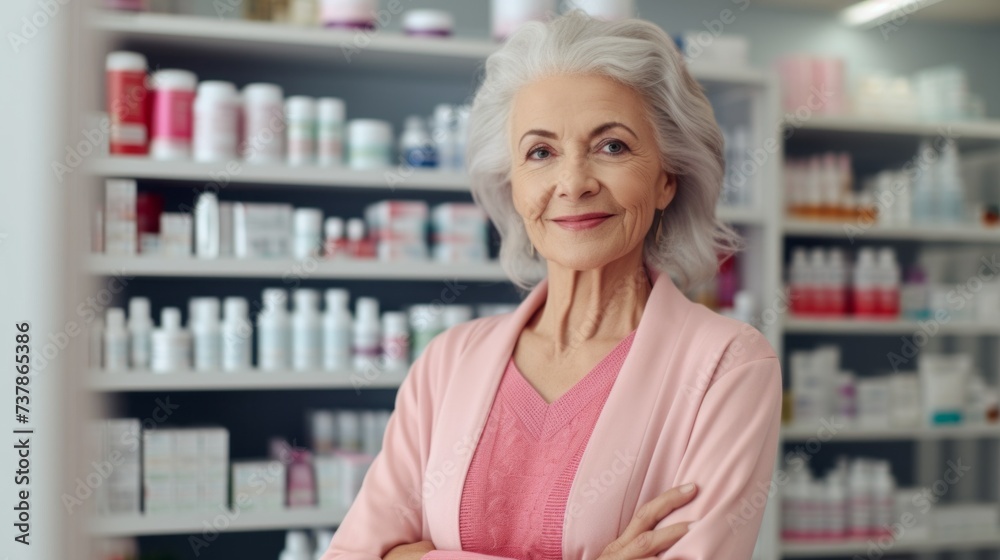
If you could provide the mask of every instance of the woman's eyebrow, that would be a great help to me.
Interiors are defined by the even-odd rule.
[[[633,137],[638,138],[638,135],[629,127],[623,123],[614,121],[597,126],[591,133],[590,136],[592,138],[608,131],[614,128],[623,128],[629,132]]]
[[[614,128],[623,128],[629,132],[633,137],[638,138],[638,135],[629,127],[623,123],[614,121],[599,125],[593,129],[589,136],[591,138],[604,133]],[[524,133],[518,143],[523,142],[524,138],[530,135],[534,135],[552,139],[557,139],[558,135],[550,131],[542,129],[531,129]]]

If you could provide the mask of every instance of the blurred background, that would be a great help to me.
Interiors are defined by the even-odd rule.
[[[669,32],[711,100],[726,141],[726,178],[717,214],[746,238],[746,251],[720,262],[717,279],[688,293],[693,300],[758,327],[780,354],[785,384],[782,439],[773,482],[746,511],[766,509],[754,559],[882,557],[977,560],[1000,558],[998,382],[1000,319],[1000,3],[978,0],[673,0],[15,0],[0,7],[5,38],[0,239],[4,351],[17,370],[10,386],[12,445],[4,444],[5,495],[15,503],[0,549],[12,558],[308,560],[324,549],[374,457],[401,378],[432,336],[460,322],[512,310],[522,298],[497,261],[499,236],[470,196],[463,165],[469,106],[486,58],[520,24],[578,7],[602,18],[641,17]],[[28,459],[16,445],[30,438]]]

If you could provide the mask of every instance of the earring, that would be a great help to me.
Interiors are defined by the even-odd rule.
[[[530,258],[535,259],[536,257],[535,249],[532,243],[529,240],[529,252]]]
[[[658,244],[660,243],[664,220],[665,216],[666,206],[661,212],[659,217],[656,236],[656,243]]]

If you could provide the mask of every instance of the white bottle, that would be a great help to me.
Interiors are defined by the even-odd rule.
[[[293,213],[293,257],[298,260],[303,260],[318,257],[322,247],[323,210],[316,208],[297,208]]]
[[[220,214],[218,197],[213,193],[205,192],[199,196],[195,208],[195,253],[197,257],[205,259],[214,259],[219,257],[220,251]]]
[[[461,171],[465,169],[469,129],[469,124],[471,112],[471,107],[467,105],[463,105],[458,108],[456,125],[454,139],[455,147],[452,168],[456,171]],[[439,164],[442,156],[439,153]]]
[[[865,460],[856,457],[850,464],[848,479],[848,500],[847,531],[849,537],[868,537],[872,524],[872,505],[871,488],[869,482],[869,471]]]
[[[192,336],[193,344],[194,370],[201,372],[218,372],[222,366],[222,353],[221,330],[219,319],[220,309],[220,302],[218,298],[196,298],[193,302],[193,306],[189,321],[189,330]]]
[[[912,192],[912,206],[911,217],[915,225],[923,225],[936,221],[937,209],[936,191],[934,184],[935,179],[936,155],[928,140],[923,140],[918,149],[916,171],[914,178]]]
[[[107,308],[106,315],[106,325],[103,336],[104,346],[105,370],[110,371],[122,372],[128,370],[128,334],[125,321],[125,313],[122,308]]]
[[[813,288],[811,301],[812,305],[811,312],[823,315],[828,313],[829,309],[829,298],[827,278],[829,277],[828,267],[825,248],[821,247],[814,247],[809,252],[809,271],[810,283]]]
[[[406,119],[404,129],[399,141],[399,150],[401,163],[417,168],[433,168],[438,167],[438,154],[434,144],[424,125],[424,119],[418,116],[411,116]]]
[[[319,371],[322,360],[322,319],[318,308],[319,302],[319,292],[312,289],[297,289],[293,294],[294,307],[291,319],[292,361],[292,368],[297,371]]]
[[[169,373],[191,370],[190,355],[191,345],[190,334],[181,328],[181,313],[178,308],[168,307],[161,310],[161,327],[152,332],[152,349],[151,370],[157,373]]]
[[[315,162],[316,152],[316,102],[313,98],[305,96],[292,96],[285,101],[285,111],[287,122],[287,160],[290,165],[295,166],[308,165]]]
[[[253,328],[248,316],[248,303],[246,299],[239,297],[227,297],[223,304],[223,310],[224,316],[221,330],[222,354],[222,369],[227,372],[240,371],[248,371],[251,367],[251,355]]]
[[[342,98],[319,98],[317,109],[318,113],[317,148],[319,165],[324,166],[342,165],[344,161],[344,135],[346,107]]]
[[[356,320],[354,324],[352,349],[354,368],[359,371],[364,371],[367,367],[376,366],[380,355],[380,349],[381,335],[379,321],[379,303],[377,299],[366,297],[357,299],[356,306]]]
[[[846,500],[846,491],[841,473],[835,470],[828,475],[825,486],[826,500],[826,524],[824,534],[824,538],[839,540],[846,536],[847,511]]]
[[[826,284],[825,289],[829,313],[840,316],[845,315],[847,308],[847,267],[843,252],[838,248],[830,248],[826,274]]]
[[[875,535],[882,536],[892,535],[890,528],[893,522],[893,513],[896,485],[891,473],[889,461],[880,460],[874,463],[874,472],[871,480],[872,502],[872,530]]]
[[[194,161],[209,162],[231,161],[237,157],[239,118],[238,98],[235,86],[231,82],[209,80],[201,82],[198,86],[194,107],[193,138]]]
[[[133,297],[129,299],[128,320],[128,326],[130,346],[130,362],[132,370],[149,370],[151,358],[151,336],[154,326],[151,316],[149,299],[142,297]]]
[[[289,356],[290,345],[287,306],[287,292],[279,288],[270,288],[263,291],[263,307],[257,318],[257,367],[263,371],[275,371],[287,369],[290,365]]]
[[[449,104],[440,104],[435,107],[432,119],[431,137],[437,154],[438,166],[443,171],[453,171],[457,170],[455,163],[457,159],[458,144],[454,127],[455,119],[455,109]]]
[[[279,560],[311,560],[312,554],[309,548],[308,534],[303,531],[289,531],[286,536],[286,541],[285,548],[280,555]]]
[[[386,369],[397,371],[405,371],[409,364],[410,345],[407,314],[402,312],[385,312],[382,317],[382,359]]]
[[[349,307],[349,294],[347,290],[341,289],[330,289],[325,292],[326,309],[323,319],[323,368],[328,371],[347,371],[351,366],[351,356],[353,336],[353,320]]]
[[[250,163],[279,163],[283,160],[285,130],[283,104],[283,91],[280,86],[264,83],[254,83],[246,86],[242,92],[244,106],[243,147],[243,158]]]
[[[939,221],[951,224],[961,224],[965,219],[964,193],[965,189],[960,168],[960,160],[955,140],[948,140],[942,150],[940,160],[936,168],[937,173],[935,183],[938,190],[938,204],[937,208]]]
[[[314,554],[313,560],[321,560],[326,551],[329,547],[334,535],[334,531],[323,529],[315,531],[315,538],[316,548]]]
[[[876,266],[876,253],[871,247],[865,247],[859,250],[857,263],[853,272],[853,290],[854,313],[860,316],[875,316],[878,312],[878,278]]]
[[[794,247],[792,254],[792,261],[789,267],[789,286],[793,312],[797,312],[803,310],[808,310],[811,306],[810,302],[813,298],[812,292],[813,288],[810,284],[808,256],[806,249],[803,247]]]
[[[466,305],[448,305],[443,308],[442,318],[443,328],[446,330],[458,325],[472,320],[474,312],[472,306]]]
[[[899,303],[901,283],[901,271],[896,259],[895,250],[890,247],[883,247],[878,254],[876,278],[877,278],[877,293],[879,314],[887,317],[896,318],[899,313]]]
[[[90,326],[88,346],[89,360],[88,359],[89,366],[93,369],[101,369],[103,365],[103,343],[104,321],[98,317],[93,320]]]

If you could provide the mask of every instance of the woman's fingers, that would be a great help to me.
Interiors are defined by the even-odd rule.
[[[689,522],[682,522],[658,529],[641,533],[622,549],[618,557],[622,560],[652,557],[670,548],[688,531]]]
[[[693,482],[679,487],[672,488],[640,507],[620,537],[614,542],[619,544],[619,549],[627,545],[642,533],[646,532],[652,529],[665,517],[674,510],[689,502],[697,493],[697,487]]]

